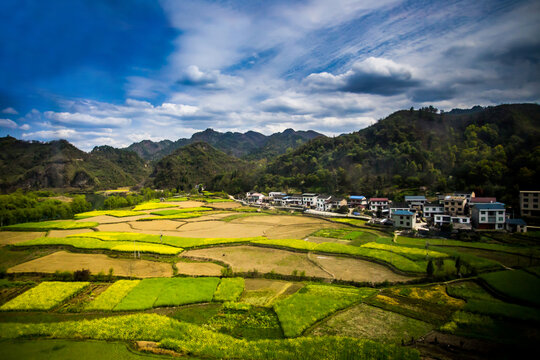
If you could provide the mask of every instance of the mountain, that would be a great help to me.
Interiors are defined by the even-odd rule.
[[[108,147],[97,148],[90,154],[83,152],[65,140],[60,140],[43,143],[35,141],[30,142],[18,140],[11,137],[0,138],[0,171],[2,175],[0,179],[0,190],[7,191],[19,188],[35,189],[48,188],[111,188],[122,185],[135,185],[144,180],[148,171],[144,169],[144,165],[136,154]]]
[[[203,183],[206,187],[217,177],[222,176],[228,172],[234,172],[244,168],[250,167],[250,165],[242,160],[227,154],[219,150],[204,142],[198,142],[179,148],[156,163],[151,177],[156,188],[175,188],[188,191],[198,184]]]
[[[363,130],[333,138],[317,138],[289,153],[282,155],[270,163],[258,183],[259,189],[264,190],[290,187],[305,191],[340,193],[388,194],[397,189],[427,187],[431,190],[473,190],[480,194],[494,195],[504,201],[515,202],[518,190],[538,188],[537,180],[540,174],[540,106],[533,104],[515,104],[484,108],[478,111],[438,114],[435,108],[399,111]]]
[[[165,140],[158,142],[154,142],[147,140],[130,145],[127,150],[135,151],[139,156],[146,160],[158,160],[171,153],[181,147],[198,142],[204,142],[210,144],[215,148],[238,158],[244,158],[252,160],[267,159],[285,153],[288,148],[294,149],[309,140],[323,135],[314,131],[295,131],[291,129],[287,129],[282,133],[278,133],[268,136],[253,131],[249,131],[245,133],[233,132],[221,133],[209,128],[204,131],[193,134],[190,139],[180,139],[174,142],[169,140]]]

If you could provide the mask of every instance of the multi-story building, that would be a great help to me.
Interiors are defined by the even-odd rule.
[[[491,229],[500,230],[504,229],[505,221],[505,204],[497,202],[495,203],[477,204],[472,207],[472,220],[473,226],[477,229]]]
[[[460,196],[449,195],[444,198],[444,213],[454,216],[465,215],[466,211],[466,207],[467,201],[466,197]]]
[[[403,210],[396,210],[392,215],[392,220],[395,227],[414,229],[414,227],[416,220],[416,215],[414,212]]]
[[[444,214],[444,205],[436,203],[425,203],[423,207],[423,216],[427,218],[431,218],[433,219],[436,215],[440,215]]]
[[[317,194],[313,193],[305,193],[303,194],[302,195],[302,205],[309,208],[314,207],[316,206],[317,198]]]
[[[427,201],[427,199],[423,196],[405,196],[405,201],[409,206],[409,208],[417,210],[417,212],[421,212],[423,208],[423,206]]]
[[[411,211],[409,205],[409,204],[402,202],[404,203],[399,203],[393,202],[389,207],[389,212],[388,217],[392,219],[392,215],[397,211]]]
[[[520,205],[521,215],[525,217],[540,216],[540,191],[520,191]]]
[[[473,192],[462,191],[458,191],[453,193],[453,196],[465,197],[465,198],[467,201],[468,202],[473,198],[475,197],[475,193]]]
[[[316,196],[316,210],[321,211],[326,211],[326,207],[325,205],[327,201],[331,199],[332,195],[320,194]]]
[[[369,209],[374,212],[376,212],[380,209],[383,214],[388,214],[389,205],[389,201],[388,198],[370,198],[369,201]]]
[[[363,196],[352,195],[349,197],[348,206],[352,208],[359,207],[365,207],[367,204],[367,199]]]

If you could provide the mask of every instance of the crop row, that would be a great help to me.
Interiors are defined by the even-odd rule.
[[[118,280],[85,307],[85,310],[112,310],[133,288],[139,284],[140,280]]]
[[[138,340],[157,341],[163,347],[171,348],[182,354],[206,358],[229,359],[314,359],[375,359],[390,360],[399,359],[408,360],[419,359],[419,353],[412,349],[365,340],[331,336],[278,340],[268,340],[248,341],[234,338],[228,335],[217,333],[200,326],[178,321],[165,316],[154,314],[134,314],[89,320],[36,324],[8,323],[0,323],[0,338],[12,338],[34,336],[62,338],[133,341]]]
[[[308,285],[286,299],[276,302],[273,307],[281,323],[284,333],[288,337],[295,337],[300,335],[306,329],[317,321],[340,309],[344,308],[374,293],[375,289],[364,289],[346,288],[322,285]]]
[[[57,221],[30,222],[5,226],[4,229],[9,230],[31,231],[50,230],[65,230],[72,229],[91,228],[95,227],[99,225],[99,223],[93,222],[78,222],[71,220],[61,220]]]
[[[18,247],[33,246],[70,246],[82,249],[99,249],[123,252],[131,252],[136,251],[159,254],[166,255],[175,255],[183,251],[182,248],[165,245],[148,243],[139,243],[134,244],[128,241],[103,241],[95,238],[85,237],[67,237],[63,238],[44,237],[25,241],[13,245]]]
[[[90,284],[87,282],[42,282],[37,286],[27,291],[6,303],[0,308],[0,310],[48,310],[58,305],[67,299],[71,297]]]
[[[214,295],[214,301],[234,301],[238,299],[244,290],[245,282],[243,278],[223,278],[220,283]]]

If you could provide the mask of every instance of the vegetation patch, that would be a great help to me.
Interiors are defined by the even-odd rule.
[[[470,299],[472,300],[468,300],[463,310],[473,313],[481,314],[494,317],[514,319],[524,321],[540,322],[540,310],[530,307],[523,306],[515,304],[511,304],[500,301],[491,301]]]
[[[118,280],[85,307],[85,310],[89,311],[96,310],[112,310],[141,280]]]
[[[359,219],[345,218],[332,218],[332,221],[338,222],[360,227],[365,226],[366,220]]]
[[[73,217],[76,219],[84,219],[93,217],[98,216],[106,215],[116,217],[123,217],[138,216],[142,213],[129,210],[94,210],[96,211],[91,211],[77,214]]]
[[[372,242],[362,245],[363,247],[388,251],[402,255],[413,260],[422,260],[427,258],[425,257],[436,258],[446,258],[449,256],[448,254],[430,250],[425,250],[417,248],[405,247],[397,245],[392,245],[382,244]]]
[[[53,238],[47,237],[30,240],[13,245],[17,247],[38,246],[70,246],[81,249],[98,249],[122,252],[131,252],[135,251],[167,255],[175,255],[183,251],[182,248],[165,245],[148,243],[138,243],[134,244],[128,241],[104,241],[94,238],[69,236],[64,238]]]
[[[1,306],[0,310],[49,310],[71,297],[90,284],[87,282],[42,282],[37,286],[27,291]]]
[[[145,202],[134,207],[133,211],[154,210],[154,209],[169,208],[177,207],[177,205],[168,203],[154,202]]]
[[[530,274],[523,270],[515,270],[511,271],[494,272],[480,275],[480,278],[487,283],[488,286],[498,292],[511,298],[533,304],[537,306],[540,305],[540,279],[534,275]]]
[[[375,289],[360,289],[321,285],[308,285],[289,297],[274,304],[273,308],[277,314],[286,337],[295,337],[301,335],[303,331],[317,321],[340,309],[344,308],[374,293]]]
[[[63,230],[74,229],[91,228],[95,227],[100,224],[96,222],[78,222],[70,220],[60,220],[56,221],[30,222],[25,223],[10,225],[2,228],[7,230],[28,231],[53,230]]]
[[[202,325],[207,323],[212,317],[220,312],[222,307],[222,303],[206,303],[204,304],[197,304],[186,306],[180,307],[173,313],[169,316],[177,320],[186,322],[198,325]]]
[[[150,221],[156,220],[177,219],[187,219],[200,217],[208,214],[202,213],[197,213],[193,212],[195,213],[180,213],[171,215],[167,215],[153,216],[137,219],[136,221]]]
[[[220,282],[218,287],[214,295],[214,301],[236,301],[242,294],[244,290],[245,282],[244,278],[223,278]]]

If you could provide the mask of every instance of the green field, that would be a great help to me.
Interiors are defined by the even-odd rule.
[[[81,213],[79,213],[74,216],[75,219],[84,219],[92,217],[106,215],[116,217],[123,217],[138,216],[142,213],[129,210],[94,210],[96,211],[92,211]]]
[[[88,311],[97,310],[112,310],[133,288],[139,284],[140,280],[119,280],[114,283],[106,290],[97,297],[84,308]]]
[[[174,204],[155,202],[146,202],[141,204],[137,205],[133,208],[133,211],[139,211],[150,210],[166,208],[173,208],[178,206]]]
[[[56,221],[29,222],[25,223],[17,224],[2,227],[4,230],[21,231],[33,231],[56,230],[67,230],[76,229],[91,228],[95,227],[99,225],[99,223],[93,222],[78,222],[71,220],[60,220]]]
[[[480,275],[480,278],[487,283],[488,286],[498,292],[518,301],[524,302],[538,306],[540,305],[540,278],[533,275],[522,270],[515,270],[513,271],[506,271],[494,272]]]
[[[48,310],[60,304],[80,291],[90,284],[87,282],[43,282],[35,287],[23,293],[0,307],[0,310]]]
[[[236,301],[242,294],[244,290],[245,282],[243,278],[223,278],[220,282],[218,287],[214,295],[214,301]]]

